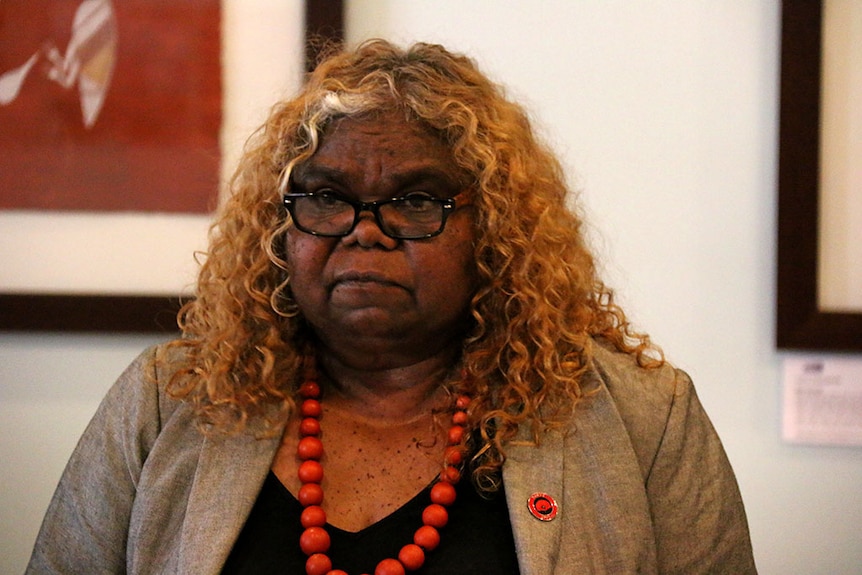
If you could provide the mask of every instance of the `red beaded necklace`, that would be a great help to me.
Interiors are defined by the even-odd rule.
[[[323,477],[323,468],[320,462],[323,455],[323,446],[320,436],[321,427],[319,421],[322,411],[320,400],[320,388],[317,382],[308,379],[300,387],[301,405],[300,439],[296,453],[301,461],[297,474],[301,483],[298,499],[303,508],[301,523],[304,529],[300,539],[300,547],[307,556],[306,575],[348,575],[343,570],[333,569],[331,560],[326,553],[330,546],[330,537],[325,528],[326,516],[321,506],[324,494],[321,485]],[[402,547],[397,558],[386,558],[379,562],[373,575],[404,575],[408,571],[418,570],[425,562],[425,553],[436,548],[440,542],[439,529],[445,526],[448,521],[447,507],[454,503],[456,496],[455,486],[461,477],[459,467],[463,457],[462,441],[467,421],[466,410],[470,402],[470,397],[463,395],[457,397],[455,404],[456,408],[448,434],[444,458],[445,466],[438,480],[432,487],[430,495],[431,502],[422,513],[423,525],[414,533],[413,542]]]

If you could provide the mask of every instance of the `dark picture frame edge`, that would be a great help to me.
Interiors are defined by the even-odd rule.
[[[0,315],[3,331],[29,331],[98,332],[111,333],[134,332],[141,333],[178,332],[177,314],[183,302],[179,296],[136,296],[37,294],[0,294]]]
[[[176,316],[182,304],[181,296],[152,296],[87,294],[83,295],[61,294],[26,294],[0,293],[0,331],[51,332],[156,333],[169,333],[178,331]],[[306,0],[305,6],[306,56],[306,66],[317,59],[317,48],[331,43],[339,44],[344,41],[343,0]]]
[[[778,184],[777,249],[776,346],[780,350],[862,351],[862,314],[822,312],[818,304],[818,287],[820,128],[820,95],[823,0],[784,0],[782,8]]]

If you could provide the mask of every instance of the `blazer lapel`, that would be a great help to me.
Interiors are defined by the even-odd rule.
[[[649,507],[644,488],[642,475],[626,429],[606,391],[601,391],[576,409],[572,427],[552,430],[543,435],[540,446],[511,445],[503,469],[504,482],[522,575],[548,575],[554,573],[604,573],[655,572],[655,553]],[[526,503],[535,492],[542,492],[554,498],[558,506],[557,516],[552,521],[541,521],[530,512]]]
[[[560,505],[563,498],[563,438],[557,431],[548,432],[542,439],[541,448],[519,444],[528,439],[528,432],[522,428],[516,441],[507,448],[507,458],[503,468],[503,475],[506,497],[522,575],[545,575],[553,573],[560,545],[561,522],[557,520],[543,521],[532,515],[529,506],[530,498],[537,493],[549,495]],[[565,509],[558,506],[558,513],[566,513]],[[554,458],[547,455],[554,454]]]
[[[178,564],[178,573],[213,574],[219,573],[257,498],[261,487],[270,469],[275,452],[280,442],[280,434],[264,439],[256,439],[251,432],[228,436],[208,436],[204,441],[197,470],[190,494],[182,531]]]

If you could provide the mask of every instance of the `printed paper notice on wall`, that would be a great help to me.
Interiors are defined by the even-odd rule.
[[[795,443],[862,446],[862,359],[800,357],[784,359],[783,368],[783,437],[786,441]]]

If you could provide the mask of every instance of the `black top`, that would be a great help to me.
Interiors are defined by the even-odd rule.
[[[440,530],[441,542],[437,549],[427,553],[424,567],[414,573],[418,575],[444,574],[449,575],[518,575],[519,571],[505,496],[502,490],[489,499],[481,498],[466,480],[457,485],[457,500],[449,510],[449,523]],[[271,471],[221,573],[227,574],[280,575],[304,574],[306,557],[299,547],[299,539],[303,529],[300,523],[301,505]],[[430,502],[430,484],[406,504],[378,522],[358,532],[349,532],[327,524],[326,529],[332,539],[328,555],[333,562],[333,568],[345,570],[350,574],[373,573],[377,563],[384,558],[395,557],[402,546],[412,542],[413,533],[422,525],[421,513]]]

